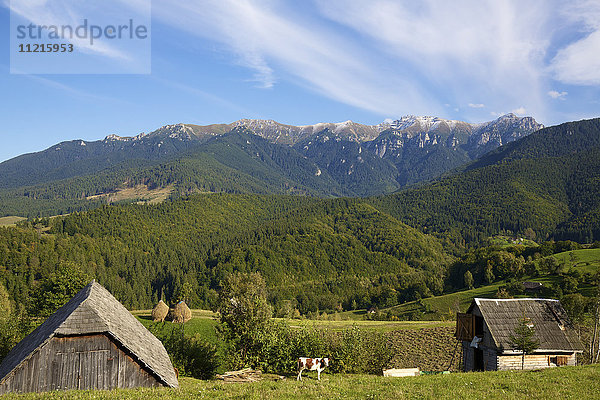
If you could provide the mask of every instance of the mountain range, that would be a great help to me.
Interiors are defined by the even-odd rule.
[[[0,190],[0,207],[11,215],[70,215],[21,222],[21,227],[0,230],[0,276],[18,305],[26,302],[32,280],[53,277],[57,266],[94,275],[131,308],[148,308],[164,293],[168,299],[177,298],[187,282],[194,294],[190,302],[199,307],[212,307],[222,278],[232,271],[260,271],[269,286],[270,301],[280,313],[294,306],[303,313],[371,306],[387,307],[456,289],[447,278],[449,262],[467,250],[488,243],[490,236],[499,235],[543,241],[554,239],[590,243],[600,239],[600,118],[546,127],[507,143],[514,134],[501,135],[491,127],[512,120],[524,120],[509,116],[486,125],[489,133],[470,140],[482,127],[475,126],[455,147],[466,153],[470,160],[430,181],[407,186],[386,195],[339,197],[378,184],[380,194],[396,165],[372,149],[394,130],[402,131],[402,121],[392,122],[373,139],[366,130],[337,125],[314,131],[288,130],[287,138],[277,125],[269,124],[264,137],[255,134],[261,122],[208,128],[173,126],[135,138],[108,137],[98,142],[70,141],[18,162],[44,163],[46,169],[31,168],[27,177],[40,183],[25,187],[10,187]],[[504,258],[490,260],[498,272],[501,265],[509,275],[526,262],[498,247]],[[171,199],[155,205],[122,204],[159,192]],[[504,144],[472,160],[490,140],[502,140]],[[437,146],[443,134],[428,126],[429,146]],[[354,167],[352,174],[347,173],[348,154],[353,154]],[[535,253],[555,244],[545,242],[529,254],[534,259]],[[426,134],[404,132],[408,142]],[[15,160],[3,164],[2,179],[6,179],[6,165],[15,167]],[[88,168],[86,176],[70,167]],[[134,191],[125,196],[123,191],[144,189],[142,196]],[[463,128],[444,123],[451,131]],[[360,169],[365,163],[374,169]],[[560,247],[573,248],[565,241]]]
[[[475,159],[482,154],[535,132],[543,127],[532,118],[508,114],[490,122],[475,124],[432,117],[407,116],[395,121],[386,121],[377,125],[363,125],[351,121],[300,126],[284,125],[271,120],[240,120],[230,124],[198,125],[184,124],[166,125],[150,133],[126,138],[112,134],[99,141],[74,140],[60,143],[40,152],[25,154],[0,163],[0,214],[13,214],[18,205],[30,204],[28,215],[68,212],[86,207],[103,195],[108,202],[111,194],[128,187],[143,185],[150,189],[169,187],[176,195],[196,192],[240,192],[305,194],[319,196],[367,196],[391,193],[405,186],[432,179]]]

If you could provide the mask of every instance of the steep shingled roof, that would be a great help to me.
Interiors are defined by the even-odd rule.
[[[153,335],[107,290],[97,282],[93,281],[80,291],[65,305],[59,309],[29,335],[16,345],[9,353],[0,365],[0,382],[12,371],[52,338],[56,336],[63,336],[93,334],[105,334],[117,341],[120,345],[129,351],[134,359],[159,378],[164,385],[172,387],[178,387],[178,382],[170,359],[162,343]]]
[[[559,351],[582,351],[583,348],[573,329],[566,313],[559,301],[551,299],[487,299],[475,298],[468,311],[469,312],[477,305],[491,334],[492,338],[498,349],[510,352],[513,348],[509,337],[514,334],[515,328],[525,316],[533,325],[535,333],[534,338],[540,342],[537,352],[554,350]]]

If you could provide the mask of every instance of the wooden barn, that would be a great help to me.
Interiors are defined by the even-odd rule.
[[[475,298],[466,313],[457,315],[456,338],[462,342],[462,350],[464,371],[484,371],[522,369],[522,353],[513,347],[510,338],[524,317],[535,332],[534,339],[539,342],[539,347],[531,354],[525,356],[524,369],[534,369],[576,364],[576,354],[582,352],[583,348],[574,331],[563,308],[558,300],[546,299],[485,299]]]
[[[153,335],[121,304],[102,286],[93,281],[13,348],[0,365],[0,394],[11,392],[38,392],[74,389],[102,389],[167,386],[177,388],[178,382],[174,369],[167,353],[161,342]]]

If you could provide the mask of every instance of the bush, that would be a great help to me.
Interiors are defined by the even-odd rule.
[[[151,331],[163,344],[169,355],[174,366],[178,371],[180,375],[192,377],[200,379],[209,379],[213,377],[217,369],[220,365],[220,361],[217,355],[217,349],[215,345],[207,342],[197,334],[193,337],[185,336],[185,324],[171,324],[172,326],[168,332],[164,333],[158,328],[165,323],[155,323],[150,326]]]
[[[336,332],[325,329],[321,329],[310,326],[299,329],[289,328],[284,322],[278,322],[271,325],[265,337],[264,345],[260,353],[260,360],[256,365],[266,372],[287,373],[296,371],[296,362],[299,357],[327,357],[331,359],[329,370],[333,372],[346,373],[381,373],[382,369],[387,367],[393,355],[391,342],[386,334],[362,330],[355,326],[340,332]]]
[[[228,367],[235,369],[246,366],[255,367],[261,360],[260,354],[264,351],[265,344],[270,340],[270,336],[272,309],[267,300],[266,284],[260,273],[243,273],[237,272],[227,276],[222,282],[222,289],[219,294],[219,301],[220,319],[219,332],[221,336],[227,343],[227,359]]]
[[[562,285],[563,293],[566,294],[576,293],[578,289],[579,284],[576,278],[567,275],[563,277],[562,281]]]

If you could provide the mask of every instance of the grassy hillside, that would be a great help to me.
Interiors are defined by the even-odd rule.
[[[381,313],[396,317],[400,319],[431,320],[435,320],[442,319],[452,321],[456,318],[456,312],[464,312],[468,307],[474,297],[487,298],[493,298],[497,291],[505,282],[499,282],[497,283],[477,288],[423,299],[418,301],[412,301],[396,306],[380,310]]]
[[[16,223],[25,219],[24,217],[12,216],[7,216],[5,217],[0,217],[0,226],[12,226],[16,224]]]
[[[600,391],[600,381],[596,378],[600,372],[600,365],[591,366],[554,368],[533,372],[498,372],[468,373],[400,378],[390,378],[368,375],[332,375],[324,373],[320,382],[311,375],[298,383],[291,375],[282,380],[270,375],[264,381],[246,384],[227,384],[220,381],[202,381],[190,378],[180,378],[180,389],[142,389],[109,391],[65,392],[56,392],[40,394],[6,395],[5,399],[116,399],[187,399],[191,398],[230,399],[377,399],[483,399],[498,399],[517,398],[538,399],[561,398],[594,399]]]
[[[595,248],[566,251],[540,258],[533,263],[538,268],[547,264],[549,259],[555,260],[554,265],[555,270],[551,272],[545,272],[538,276],[521,276],[512,283],[502,280],[475,288],[409,302],[396,306],[379,310],[380,314],[391,318],[423,320],[454,319],[456,312],[464,312],[475,297],[486,298],[495,298],[499,289],[506,288],[510,285],[519,285],[521,281],[541,282],[544,286],[542,292],[537,296],[554,298],[558,296],[553,290],[558,287],[566,291],[565,279],[576,277],[574,282],[578,284],[572,290],[585,296],[591,297],[596,295],[596,285],[593,280],[600,272],[600,248]],[[520,292],[511,294],[516,297],[537,297],[534,293]],[[591,277],[592,282],[588,281],[585,276]]]

